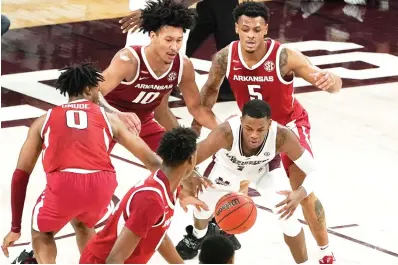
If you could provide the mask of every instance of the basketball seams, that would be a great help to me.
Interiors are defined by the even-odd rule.
[[[226,230],[222,230],[225,232],[232,231],[239,228],[240,227],[245,224],[246,224],[247,220],[250,218],[253,213],[254,210],[256,206],[251,202],[249,202],[252,206],[252,208],[250,214],[248,214],[247,218],[240,224],[238,226],[231,229]]]

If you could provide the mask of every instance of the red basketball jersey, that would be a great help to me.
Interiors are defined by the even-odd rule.
[[[67,169],[77,169],[107,171],[115,172],[108,153],[109,148],[109,144],[113,137],[109,121],[103,109],[96,104],[84,99],[74,101],[51,109],[47,112],[47,116],[41,132],[43,143],[42,159],[44,169],[47,174],[55,171],[59,171]]]
[[[153,112],[160,103],[164,95],[171,91],[174,86],[178,85],[181,80],[183,69],[183,57],[179,54],[177,55],[167,71],[160,76],[157,76],[151,68],[148,62],[144,51],[146,47],[142,46],[132,46],[127,48],[132,52],[138,63],[137,72],[134,78],[131,82],[123,82],[108,94],[105,97],[109,104],[114,107],[123,112],[133,112],[137,114],[143,124],[148,120],[153,118]]]
[[[142,182],[140,182],[128,191],[124,197],[116,207],[113,213],[109,218],[105,226],[87,245],[87,250],[99,259],[105,261],[114,245],[119,234],[129,221],[130,214],[134,214],[130,207],[141,207],[147,215],[150,210],[144,201],[138,200],[137,193],[146,192],[146,196],[158,196],[162,202],[163,212],[159,219],[148,231],[145,237],[142,237],[137,246],[129,258],[125,260],[125,264],[144,264],[148,262],[160,245],[170,226],[174,212],[177,190],[173,195],[170,191],[169,183],[167,178],[163,172],[159,170]],[[148,217],[140,216],[132,216],[132,218],[141,218],[145,219]]]
[[[229,83],[239,107],[242,110],[244,104],[252,99],[261,99],[269,103],[271,108],[271,118],[277,122],[284,125],[298,118],[303,113],[304,109],[294,96],[293,80],[289,81],[285,81],[280,75],[279,62],[279,57],[281,50],[281,44],[271,39],[266,39],[264,42],[267,48],[267,53],[258,63],[251,67],[247,66],[243,58],[239,41],[232,42],[229,47],[229,52],[227,69],[226,73]]]

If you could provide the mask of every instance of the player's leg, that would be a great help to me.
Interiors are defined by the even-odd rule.
[[[268,173],[259,179],[256,186],[261,195],[262,200],[271,208],[281,227],[284,235],[284,239],[289,248],[293,258],[297,264],[303,263],[307,261],[308,259],[304,233],[302,226],[298,220],[296,214],[293,214],[288,220],[279,219],[275,205],[281,201],[285,200],[285,196],[277,194],[277,190],[278,191],[285,189],[281,185],[281,179],[286,175],[283,169],[279,167],[275,168],[270,168]]]
[[[81,176],[82,180],[81,187],[86,187],[80,191],[88,195],[81,199],[81,203],[85,205],[82,212],[73,219],[71,223],[76,233],[76,241],[81,254],[89,241],[96,233],[94,227],[101,219],[107,211],[107,209],[112,199],[112,197],[117,186],[116,174],[112,172],[107,172],[102,171]]]
[[[313,192],[301,202],[302,209],[304,217],[309,226],[310,229],[313,236],[321,250],[321,259],[330,260],[335,261],[329,245],[325,212],[321,202]],[[310,141],[310,128],[307,114],[303,119],[297,121],[293,124],[287,125],[298,137],[302,146],[312,154],[312,149]],[[289,159],[286,155],[282,154],[282,160],[285,170],[288,175],[291,187],[294,190],[301,186],[306,175],[294,162]]]

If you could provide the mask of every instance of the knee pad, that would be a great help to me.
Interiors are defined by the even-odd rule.
[[[278,220],[282,228],[283,233],[288,236],[290,237],[294,237],[298,235],[301,231],[302,230],[302,226],[301,224],[295,216],[293,215],[287,220]]]

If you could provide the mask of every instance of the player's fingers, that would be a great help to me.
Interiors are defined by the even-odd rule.
[[[130,20],[131,19],[131,15],[124,17],[121,19],[119,21],[120,24],[124,24],[125,22]]]
[[[9,245],[6,245],[4,242],[2,247],[1,247],[4,254],[8,259],[9,255],[9,254],[7,246]]]
[[[317,86],[319,86],[325,83],[327,83],[330,77],[329,74],[326,74],[320,78],[319,79],[315,84]]]
[[[281,195],[290,196],[288,195],[292,192],[287,190],[281,190],[283,191],[278,191],[277,194]]]
[[[292,209],[289,213],[285,219],[286,220],[287,220],[294,214],[295,210],[296,209]]]
[[[126,33],[130,31],[132,33],[138,30],[139,26],[135,23],[133,22],[129,24],[124,28],[123,29],[123,33]]]
[[[287,206],[286,204],[283,208],[277,211],[277,214],[280,214],[287,211],[289,208],[288,204]]]
[[[274,206],[277,208],[278,208],[284,205],[288,202],[288,198],[285,199],[276,205]]]

